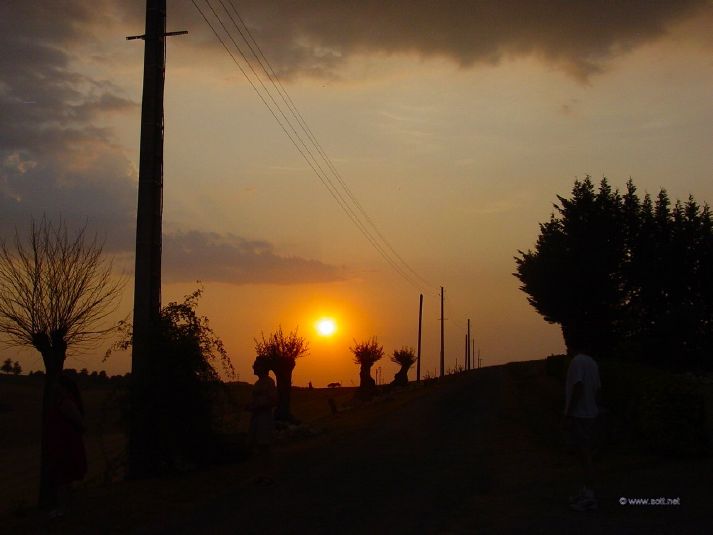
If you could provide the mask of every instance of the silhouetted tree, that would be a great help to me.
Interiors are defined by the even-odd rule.
[[[13,364],[12,359],[8,358],[2,363],[4,364],[0,367],[0,371],[1,371],[8,374],[12,372],[13,368]]]
[[[12,367],[12,371],[13,375],[20,375],[22,372],[22,368],[19,362],[20,361],[15,361]]]
[[[278,404],[275,410],[275,419],[281,421],[299,423],[291,412],[290,401],[292,385],[292,375],[297,359],[307,354],[309,350],[308,344],[304,338],[298,336],[298,329],[285,334],[280,326],[277,331],[271,334],[266,339],[262,332],[260,340],[254,339],[256,355],[269,358],[271,369],[275,375],[278,394]]]
[[[559,205],[554,205],[557,213],[552,215],[549,222],[542,225],[535,251],[519,252],[522,257],[516,258],[517,268],[515,275],[523,283],[521,289],[528,294],[528,300],[548,322],[560,324],[567,347],[571,345],[573,336],[586,332],[596,344],[599,350],[609,350],[617,336],[621,307],[625,297],[622,291],[621,270],[624,253],[623,217],[619,195],[611,190],[606,179],[602,180],[597,192],[588,176],[582,181],[575,181],[570,199],[558,196]]]
[[[575,181],[570,199],[558,197],[560,203],[547,223],[541,225],[535,251],[519,252],[515,276],[519,278],[529,301],[548,322],[561,324],[566,344],[571,350],[573,336],[585,337],[595,350],[605,354],[616,350],[654,362],[699,368],[712,366],[713,322],[713,225],[709,206],[700,206],[691,196],[686,203],[678,201],[672,206],[666,190],[661,189],[654,201],[648,194],[640,201],[632,181],[628,180],[626,193],[622,197],[603,180],[596,192],[588,176],[584,181]]]
[[[68,347],[95,341],[113,328],[100,328],[101,321],[114,311],[124,281],[112,275],[112,264],[102,256],[102,243],[95,237],[88,240],[85,226],[71,239],[64,223],[54,224],[43,218],[39,223],[33,221],[27,240],[22,240],[18,231],[10,245],[4,239],[0,244],[0,332],[11,345],[32,346],[40,352],[46,372],[43,399],[42,454],[39,502],[41,506],[49,505],[52,499],[47,470],[46,422],[49,411],[50,393],[63,368]]]
[[[360,365],[360,378],[359,393],[360,397],[368,399],[372,396],[376,388],[376,384],[370,373],[373,365],[384,356],[384,352],[383,347],[378,342],[376,337],[372,337],[371,339],[361,342],[354,341],[354,346],[349,349],[354,355],[354,362]]]
[[[171,302],[161,308],[157,340],[154,345],[155,351],[151,360],[156,376],[162,378],[151,390],[145,392],[147,399],[142,400],[141,406],[151,406],[155,409],[156,419],[153,431],[154,449],[150,452],[156,473],[172,471],[186,461],[196,464],[201,464],[211,461],[212,455],[211,450],[216,440],[216,401],[225,391],[217,368],[218,364],[229,379],[234,377],[233,366],[221,340],[211,328],[207,317],[198,315],[196,311],[203,289],[197,289],[181,302]],[[127,321],[122,321],[119,328],[123,337],[109,349],[128,350],[132,343],[132,323]],[[106,373],[102,371],[100,375],[106,378]]]
[[[416,358],[415,350],[410,347],[402,347],[401,349],[395,350],[390,360],[395,363],[401,366],[400,370],[395,375],[392,384],[398,386],[404,386],[408,385],[408,371],[415,362]]]

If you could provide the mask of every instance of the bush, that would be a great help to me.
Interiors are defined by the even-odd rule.
[[[161,309],[159,332],[153,347],[152,372],[158,380],[154,381],[151,388],[142,393],[140,410],[151,410],[154,418],[153,441],[158,471],[171,471],[188,463],[200,465],[211,462],[220,450],[220,407],[230,403],[230,395],[215,366],[219,363],[228,377],[234,377],[232,365],[221,341],[210,328],[207,318],[199,316],[196,312],[197,303],[202,293],[200,289],[185,297],[184,302],[171,302]],[[123,321],[120,328],[124,338],[113,347],[127,350],[131,343],[131,326]]]
[[[710,449],[709,439],[706,435],[706,419],[713,415],[707,414],[702,386],[689,376],[675,375],[631,362],[606,360],[599,363],[602,382],[602,401],[610,410],[613,416],[627,428],[636,445],[649,453],[678,457],[684,457],[706,453]]]
[[[698,455],[706,452],[707,446],[705,432],[705,423],[706,417],[702,392],[696,385],[682,376],[673,376],[657,375],[643,382],[637,395],[633,406],[634,424],[636,432],[653,452],[679,457]]]

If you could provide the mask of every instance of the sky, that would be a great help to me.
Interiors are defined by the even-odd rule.
[[[232,1],[292,99],[367,216],[420,279],[411,285],[384,260],[337,204],[273,118],[190,0],[168,0],[168,31],[190,31],[168,40],[165,101],[163,302],[180,299],[201,284],[205,289],[199,308],[224,342],[241,380],[253,381],[254,339],[279,327],[297,330],[310,344],[310,354],[299,361],[294,373],[295,384],[358,383],[358,371],[349,353],[349,345],[376,335],[387,356],[378,363],[387,382],[397,370],[387,357],[401,346],[416,346],[419,292],[424,294],[423,370],[433,375],[439,360],[439,287],[445,287],[446,368],[463,363],[465,329],[468,317],[485,366],[563,352],[561,332],[533,312],[513,275],[515,254],[534,246],[540,223],[548,219],[557,195],[567,195],[575,179],[589,175],[621,189],[630,176],[643,193],[666,188],[673,198],[713,202],[713,54],[713,3],[704,0],[612,1],[521,0],[491,1]],[[124,39],[144,32],[145,2],[129,0],[9,2],[0,4],[0,236],[6,237],[44,214],[76,225],[83,223],[106,240],[106,251],[128,283],[114,321],[131,313],[143,55],[143,42]],[[131,358],[123,353],[101,361],[108,339],[96,347],[72,350],[65,366],[125,374]],[[2,348],[0,358],[18,358],[26,371],[42,367],[36,352]],[[318,336],[313,324],[322,316],[335,317],[338,332],[330,338]],[[215,23],[206,0],[195,1]],[[209,0],[218,14],[223,9],[220,0]]]

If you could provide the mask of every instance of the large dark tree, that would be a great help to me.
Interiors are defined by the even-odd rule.
[[[277,331],[271,334],[266,338],[263,333],[260,340],[255,339],[255,349],[257,356],[262,356],[268,358],[271,370],[275,375],[278,394],[278,404],[274,414],[276,420],[294,423],[299,423],[291,411],[291,404],[292,374],[298,358],[307,354],[309,350],[308,342],[302,337],[298,336],[297,329],[286,334],[279,326]]]
[[[647,193],[641,201],[632,180],[628,181],[625,194],[621,197],[604,179],[596,191],[588,176],[584,181],[576,181],[569,198],[559,197],[555,212],[547,223],[542,224],[534,251],[518,252],[516,274],[529,301],[547,321],[561,325],[566,345],[571,349],[575,338],[586,338],[588,344],[601,354],[628,354],[654,362],[697,368],[710,367],[713,347],[713,283],[710,276],[713,271],[713,226],[709,206],[701,207],[691,196],[686,203],[672,203],[663,188],[653,200]]]
[[[62,221],[55,224],[43,218],[40,222],[33,222],[25,240],[17,231],[13,242],[0,241],[0,333],[10,345],[33,347],[40,353],[45,368],[42,415],[40,506],[49,506],[54,500],[52,486],[49,480],[46,424],[53,392],[64,365],[68,348],[95,341],[114,327],[102,327],[102,322],[115,310],[123,283],[122,279],[112,274],[111,262],[102,255],[102,244],[96,237],[88,238],[84,227],[71,237]]]
[[[609,349],[617,335],[620,319],[619,315],[624,296],[622,291],[621,268],[623,260],[624,236],[622,229],[623,216],[618,193],[612,191],[606,180],[602,180],[597,192],[588,176],[584,181],[576,181],[570,198],[558,197],[560,203],[555,205],[556,212],[547,223],[540,225],[540,234],[534,251],[519,252],[516,275],[522,283],[521,289],[528,295],[528,300],[547,321],[561,325],[566,345],[571,346],[573,337],[585,330],[598,335],[592,339],[601,351]]]

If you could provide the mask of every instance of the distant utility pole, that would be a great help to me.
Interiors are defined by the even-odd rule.
[[[420,294],[419,303],[419,312],[418,331],[417,354],[417,368],[416,372],[417,378],[417,382],[420,382],[421,358],[422,329],[422,321],[423,299],[423,294]]]
[[[470,341],[471,334],[470,323],[470,319],[468,319],[467,322],[467,331],[466,342],[467,364],[467,370],[471,370],[471,364]]]
[[[444,361],[444,288],[440,286],[440,308],[441,312],[440,317],[440,377],[443,378],[445,370]]]
[[[469,347],[468,337],[466,333],[465,338],[465,342],[464,361],[464,369],[467,370],[468,368],[468,345]]]
[[[145,43],[139,169],[139,178],[136,241],[132,355],[132,413],[128,451],[128,474],[130,478],[146,476],[153,468],[152,450],[155,442],[152,437],[156,423],[151,416],[147,394],[156,380],[151,349],[160,316],[161,286],[163,132],[163,102],[165,75],[165,37],[169,35],[180,35],[188,32],[166,33],[166,0],[147,0],[145,34],[127,37],[127,40],[143,39]]]

